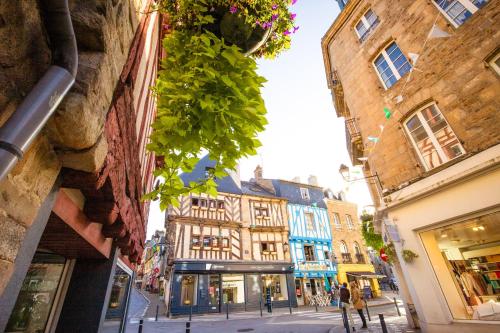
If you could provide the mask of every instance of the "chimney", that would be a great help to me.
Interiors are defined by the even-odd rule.
[[[254,171],[254,177],[256,182],[263,179],[263,170],[261,166],[259,164]]]
[[[310,175],[308,179],[308,183],[309,185],[318,186],[318,181],[316,176],[312,175]]]

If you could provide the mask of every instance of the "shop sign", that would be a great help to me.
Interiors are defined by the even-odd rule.
[[[314,270],[319,271],[328,270],[328,268],[326,264],[316,263],[300,263],[299,265],[299,269],[302,270]]]

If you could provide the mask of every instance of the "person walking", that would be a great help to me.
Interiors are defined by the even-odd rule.
[[[351,312],[350,311],[350,301],[351,295],[348,288],[347,289],[347,284],[345,281],[340,288],[339,295],[340,293],[340,302],[339,304],[340,308],[345,308],[348,318],[348,320],[353,331],[355,331],[354,323]]]
[[[361,328],[367,328],[367,325],[365,317],[363,312],[364,302],[361,296],[361,292],[356,282],[352,281],[350,285],[351,289],[351,297],[354,308],[356,309],[362,321],[363,325]]]

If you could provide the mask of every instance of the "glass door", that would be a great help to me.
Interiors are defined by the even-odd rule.
[[[220,312],[220,275],[216,274],[218,275],[209,275],[209,312]]]

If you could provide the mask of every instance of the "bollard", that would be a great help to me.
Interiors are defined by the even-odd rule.
[[[191,323],[192,319],[192,315],[193,309],[192,310],[192,305],[191,303],[190,308],[189,320]]]
[[[159,309],[159,305],[157,305],[156,308],[155,321],[158,321],[158,315]]]
[[[192,332],[190,330],[190,325],[191,323],[190,322],[186,322],[186,331],[184,332],[188,333]]]
[[[342,307],[342,315],[343,319],[344,327],[346,331],[346,333],[350,333],[350,326],[349,321],[347,315],[346,308],[344,307]]]
[[[396,298],[394,296],[393,300],[394,298],[394,303],[397,310],[398,316],[401,316],[400,310],[398,306]]]
[[[143,329],[143,319],[140,319],[139,323],[138,332],[138,333],[142,333]]]
[[[260,311],[260,315],[262,318],[263,314],[262,303],[262,299],[261,297],[259,301]]]
[[[289,311],[291,315],[292,313],[292,309],[291,298],[289,295],[288,299],[289,307]]]
[[[365,307],[367,314],[368,320],[371,321],[371,318],[368,307],[366,300],[365,302]]]
[[[382,314],[377,315],[379,316],[381,326],[382,330],[382,333],[388,333],[388,332],[384,318],[384,315]]]
[[[319,305],[315,304],[315,311],[318,312],[318,306]]]
[[[226,303],[226,319],[229,319],[229,303]]]

